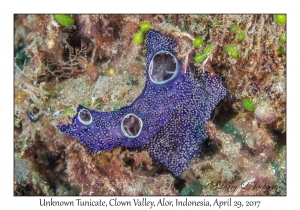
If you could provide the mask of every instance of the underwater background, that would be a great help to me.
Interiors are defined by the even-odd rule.
[[[286,195],[286,14],[216,15],[185,14],[159,15],[134,14],[102,15],[47,15],[21,14],[14,17],[14,195]],[[116,145],[108,150],[92,155],[80,141],[61,132],[58,125],[70,122],[76,116],[78,104],[90,109],[105,112],[117,111],[131,104],[141,95],[147,81],[147,34],[157,30],[161,35],[170,37],[177,44],[172,49],[181,63],[181,69],[197,76],[206,74],[213,78],[219,78],[226,90],[226,94],[213,108],[213,112],[206,113],[209,118],[198,133],[202,132],[206,139],[185,138],[188,146],[182,150],[188,155],[191,148],[196,148],[197,152],[186,168],[187,174],[178,175],[171,164],[161,164],[170,156],[166,155],[158,159],[155,152],[166,154],[158,145],[159,138],[152,140],[154,147],[130,147]],[[177,118],[181,121],[173,127],[179,131],[181,123],[189,128],[191,118]],[[163,129],[166,145],[175,143],[167,138],[170,134],[168,129]],[[181,102],[179,111],[186,111],[190,107]],[[207,105],[206,100],[203,106],[199,100],[199,107],[194,107],[191,113]],[[175,106],[178,100],[169,102],[170,107]],[[188,83],[183,83],[186,92],[188,96]]]

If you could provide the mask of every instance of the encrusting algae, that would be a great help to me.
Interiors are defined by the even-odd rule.
[[[237,15],[121,15],[96,15],[64,14],[26,15],[14,15],[14,49],[15,53],[14,84],[14,172],[14,195],[286,195],[286,18],[285,14]],[[117,117],[107,117],[116,113],[125,113],[129,118]],[[83,130],[68,131],[65,126],[73,125]],[[100,126],[94,131],[89,125]],[[99,139],[107,144],[97,145]],[[152,97],[152,91],[159,93]],[[161,154],[169,154],[170,159]],[[135,143],[134,139],[143,140]],[[162,102],[168,98],[168,103]],[[148,125],[147,120],[153,125]]]

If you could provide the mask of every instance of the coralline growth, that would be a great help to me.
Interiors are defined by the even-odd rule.
[[[285,133],[286,117],[286,19],[284,14],[282,24],[276,21],[277,16],[268,14],[252,15],[146,15],[85,15],[77,14],[71,15],[77,28],[62,25],[57,22],[52,14],[34,15],[15,15],[14,30],[15,67],[14,72],[14,123],[15,127],[14,134],[15,172],[25,172],[15,174],[14,187],[15,195],[181,195],[286,195],[286,162],[285,153],[286,141]],[[116,147],[92,156],[85,151],[87,147],[56,129],[57,122],[71,123],[79,104],[89,109],[104,112],[117,111],[135,101],[142,92],[149,79],[149,72],[145,75],[146,57],[146,49],[144,45],[150,22],[151,28],[173,37],[177,44],[172,55],[166,56],[167,60],[179,60],[188,75],[192,71],[199,76],[198,81],[206,74],[220,75],[229,93],[227,98],[220,103],[214,111],[212,121],[208,121],[206,128],[209,138],[201,144],[200,157],[192,159],[190,167],[197,180],[205,186],[210,183],[210,187],[199,188],[182,174],[182,178],[187,179],[183,188],[183,182],[155,163],[161,161],[150,149],[158,146],[159,141],[153,141],[156,134],[160,133],[164,143],[170,145],[178,140],[166,140],[166,131],[170,132],[169,125],[176,130],[187,123],[170,124],[171,120],[181,120],[180,108],[174,109],[159,131],[143,146],[136,148]],[[238,188],[233,192],[225,189],[216,189],[213,184],[221,182],[225,185],[241,185],[241,180],[245,180],[250,185],[254,183],[265,183],[269,186],[278,186],[278,189],[249,191]],[[123,123],[125,134],[134,136],[139,133],[140,120],[131,115]],[[255,106],[254,111],[247,111],[242,103],[242,99],[250,99]],[[238,55],[236,59],[228,52],[224,52],[225,46],[234,46]],[[137,45],[133,41],[133,35],[137,32],[141,32],[142,43]],[[203,37],[203,42],[199,49],[195,47],[193,41],[199,36]],[[152,75],[154,81],[161,79],[160,71],[155,71]],[[211,50],[207,56],[202,54],[210,44]],[[85,120],[90,120],[85,110],[81,117]],[[194,59],[198,54],[202,55],[198,64]],[[155,64],[163,54],[154,58]],[[189,104],[185,108],[189,117]],[[171,147],[164,145],[163,151]],[[173,118],[176,112],[180,117]],[[177,150],[166,151],[172,154]],[[208,72],[200,75],[201,71]]]

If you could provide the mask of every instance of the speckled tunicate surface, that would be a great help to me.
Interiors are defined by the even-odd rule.
[[[287,34],[286,25],[276,22],[274,14],[133,14],[70,14],[75,23],[70,27],[59,25],[52,14],[14,14],[14,153],[16,157],[14,161],[14,195],[88,195],[105,196],[129,195],[134,196],[159,195],[252,195],[286,195],[286,70]],[[219,96],[209,89],[215,85],[219,91],[223,83],[228,93],[216,106],[210,101]],[[63,134],[56,125],[73,127],[68,133],[77,135],[77,139]],[[241,101],[246,98],[254,105],[252,110],[246,110]],[[194,40],[202,36],[202,46],[194,46]],[[151,31],[140,29],[144,22],[148,24]],[[136,44],[134,38],[135,34],[141,35],[140,43]],[[241,188],[243,181],[249,185],[246,189]],[[76,134],[77,126],[81,127],[81,134]],[[114,128],[120,140],[113,137]],[[228,54],[228,46],[235,50]],[[142,100],[156,104],[142,104]],[[174,94],[174,102],[168,93]],[[75,116],[79,113],[81,122]],[[147,121],[154,121],[152,127]],[[239,34],[245,34],[242,40]],[[139,112],[139,106],[145,110]],[[83,126],[91,128],[89,132]],[[224,186],[237,187],[228,189]]]
[[[117,111],[104,113],[89,109],[79,105],[77,110],[77,114],[73,119],[71,125],[64,125],[57,127],[63,132],[70,136],[75,137],[78,141],[86,146],[89,153],[93,154],[109,150],[117,146],[124,146],[132,148],[137,147],[142,147],[150,152],[151,156],[159,163],[165,166],[178,176],[189,166],[191,159],[198,156],[201,143],[206,138],[205,125],[210,117],[212,111],[216,105],[226,94],[226,90],[219,77],[212,77],[206,73],[201,74],[198,79],[192,74],[190,69],[183,69],[181,62],[175,58],[174,48],[177,44],[173,39],[153,30],[148,33],[146,40],[147,52],[146,58],[147,64],[147,80],[143,92],[132,104]],[[136,120],[135,125],[140,121],[140,125],[135,126],[139,128],[133,128],[131,132],[135,134],[128,135],[125,127],[123,123],[130,116]],[[82,122],[79,113],[83,110],[90,113],[92,120],[88,119],[88,124]],[[159,69],[169,68],[168,72],[171,76],[163,77],[163,70],[156,70]],[[161,75],[159,81],[155,81],[157,74]],[[159,54],[158,58],[154,60],[153,59]]]

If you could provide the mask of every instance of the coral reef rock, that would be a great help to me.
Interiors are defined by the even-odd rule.
[[[14,195],[22,195],[184,195],[286,195],[286,37],[286,21],[278,22],[276,15],[268,14],[192,14],[143,15],[103,14],[72,14],[59,16],[51,14],[14,14]],[[194,41],[200,37],[202,41],[195,45]],[[94,126],[85,131],[89,123]]]

